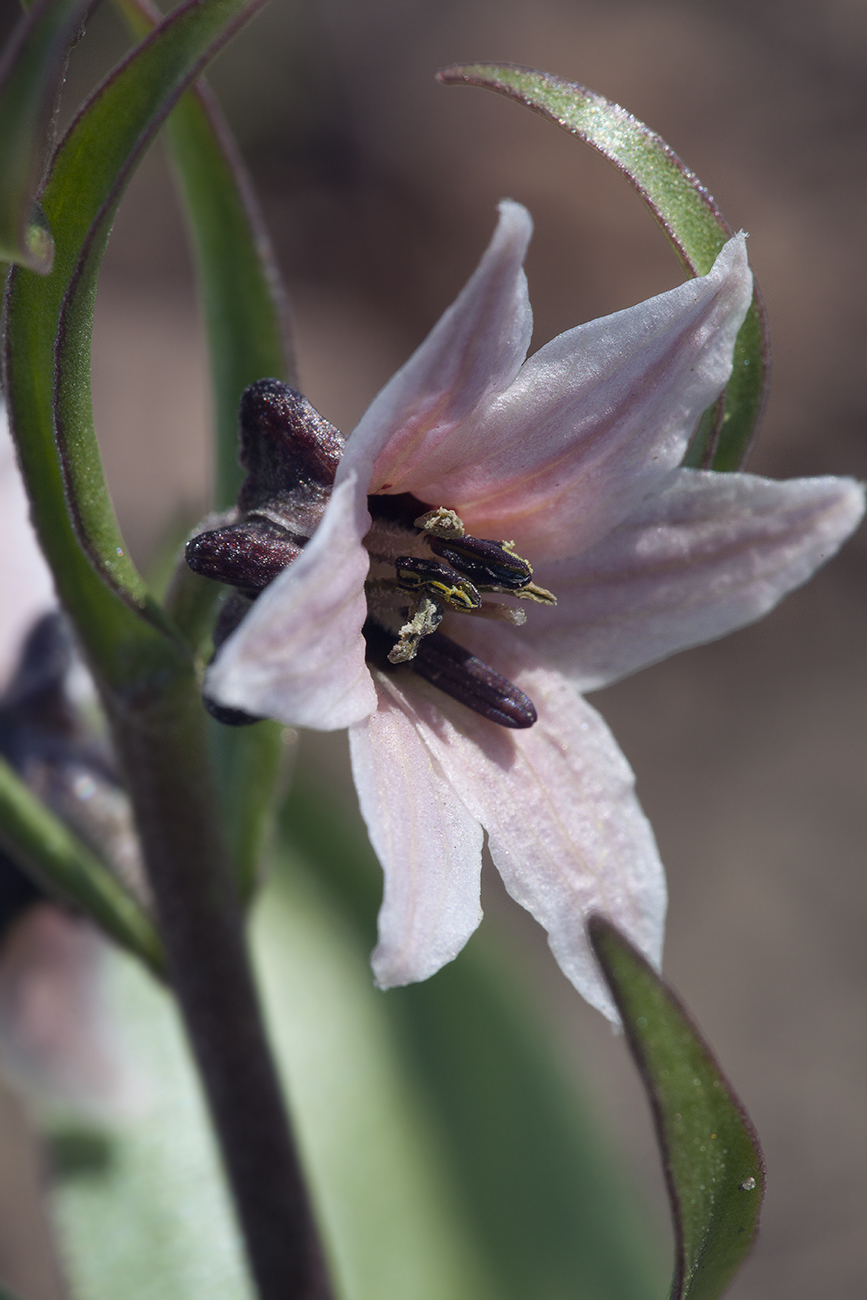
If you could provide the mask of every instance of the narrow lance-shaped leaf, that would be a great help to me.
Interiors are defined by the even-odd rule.
[[[764,1188],[764,1167],[757,1137],[744,1111],[708,1047],[675,996],[646,961],[607,919],[596,915],[588,924],[590,939],[623,1020],[626,1035],[650,1101],[664,1163],[675,1228],[676,1258],[670,1300],[715,1300],[722,1295],[755,1240]]]
[[[201,81],[179,101],[168,120],[167,131],[196,254],[203,311],[208,334],[216,439],[215,506],[221,510],[234,504],[243,475],[238,462],[238,409],[241,393],[251,382],[269,376],[293,382],[295,373],[285,295],[270,242],[252,185],[222,112],[209,88]],[[161,18],[150,0],[114,0],[136,37],[144,37]]]
[[[93,426],[90,390],[90,342],[97,273],[117,204],[138,161],[179,96],[235,31],[262,6],[265,0],[187,0],[103,82],[78,115],[58,149],[42,200],[56,239],[55,267],[44,279],[16,266],[10,274],[7,294],[6,383],[10,412],[40,540],[54,571],[59,590],[102,677],[120,683],[176,658],[166,637],[153,638],[137,613],[144,612],[152,625],[167,626],[125,552],[106,487]]]
[[[51,144],[51,127],[70,45],[90,4],[90,0],[40,0],[21,19],[0,61],[0,256],[0,261],[19,263],[45,275],[51,270],[54,253],[53,239],[36,197]]]
[[[694,276],[706,274],[732,231],[705,187],[658,135],[619,106],[585,87],[534,69],[512,65],[469,64],[452,66],[438,73],[438,79],[445,84],[469,84],[491,89],[527,106],[596,149],[626,176],[657,218],[687,271]],[[769,359],[764,312],[758,291],[736,342],[732,375],[723,398],[701,418],[685,464],[718,470],[735,470],[744,463],[757,431],[766,399],[769,374]]]
[[[4,760],[0,759],[0,845],[21,867],[34,875],[52,893],[79,907],[123,947],[137,956],[156,974],[163,971],[162,949],[154,925],[141,906],[112,873],[27,787]]]
[[[264,222],[249,178],[217,101],[202,81],[183,96],[168,118],[167,133],[196,254],[200,293],[208,338],[215,433],[215,503],[219,510],[235,503],[242,476],[238,458],[238,410],[241,393],[250,383],[267,376],[294,382],[295,373],[284,292]],[[230,729],[213,724],[211,742],[228,842],[243,897],[251,896],[258,879],[260,853],[271,826],[280,773],[286,749],[278,726],[263,722],[251,728]],[[160,18],[148,0],[114,0],[136,37],[144,36]],[[182,560],[173,591],[180,592],[194,583],[206,586],[215,603],[220,587],[193,574]]]

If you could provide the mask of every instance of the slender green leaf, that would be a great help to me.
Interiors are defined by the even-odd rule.
[[[49,1152],[55,1172],[51,1199],[71,1293],[82,1300],[254,1300],[213,1136],[173,1000],[119,953],[109,953],[103,967],[103,987],[137,1093],[130,1111],[111,1123],[85,1130],[66,1119],[54,1121],[49,1131]]]
[[[621,1186],[551,1036],[542,1025],[511,952],[500,950],[489,921],[458,959],[427,982],[379,995],[382,1015],[388,1018],[396,1051],[439,1130],[439,1154],[450,1180],[452,1199],[494,1279],[499,1300],[582,1297],[594,1300],[643,1300],[659,1292],[665,1265],[642,1230],[639,1210]],[[365,959],[376,938],[376,912],[382,893],[382,875],[359,821],[337,806],[324,773],[314,771],[302,758],[286,805],[285,839],[308,865],[316,881],[333,889],[334,906],[343,910],[354,931],[354,942]]]
[[[105,865],[56,817],[38,800],[4,760],[0,759],[0,844],[10,856],[54,894],[80,908],[122,946],[140,958],[158,975],[163,969],[162,948],[153,923],[139,904]]]
[[[51,270],[54,253],[53,241],[42,210],[35,202],[51,143],[50,132],[69,48],[89,6],[91,0],[40,0],[21,19],[0,61],[0,256],[0,260],[19,263],[43,275]]]
[[[391,1020],[388,998],[373,988],[366,953],[311,871],[297,857],[284,862],[254,919],[259,965],[272,1040],[293,1105],[302,1155],[318,1210],[340,1300],[390,1300],[410,1296],[415,1300],[503,1300],[449,1172],[439,1117],[426,1106]]]
[[[746,1114],[709,1049],[677,998],[635,949],[608,920],[597,916],[589,924],[590,938],[623,1019],[626,1035],[651,1103],[664,1162],[675,1227],[676,1257],[670,1300],[715,1300],[723,1294],[754,1241],[764,1189],[764,1167],[758,1140]]]
[[[238,407],[241,393],[251,382],[269,376],[293,382],[294,368],[285,295],[265,225],[247,172],[217,101],[202,81],[179,101],[168,120],[167,131],[197,257],[201,297],[209,342],[216,435],[215,502],[217,510],[234,505],[242,478],[238,460]],[[145,35],[161,17],[149,0],[114,0],[137,37]]]
[[[196,254],[203,311],[208,333],[215,427],[215,499],[218,510],[235,504],[242,476],[238,458],[238,404],[246,385],[265,377],[293,380],[294,368],[284,293],[265,226],[249,178],[218,104],[202,81],[182,97],[168,119],[167,132]],[[271,828],[284,750],[280,728],[264,723],[249,729],[212,728],[212,748],[230,849],[244,898],[252,895],[258,878],[260,852]],[[221,587],[186,572],[172,583],[173,604],[184,621],[190,615],[198,627],[215,603]],[[160,17],[148,0],[114,0],[137,38],[147,34]],[[186,597],[186,608],[178,609],[178,601]]]
[[[693,276],[707,273],[721,248],[733,232],[705,187],[658,135],[619,106],[584,87],[534,69],[512,65],[467,64],[450,67],[437,74],[445,84],[468,84],[494,90],[528,107],[596,149],[629,179],[663,228],[686,270]],[[756,434],[766,400],[769,366],[765,318],[758,290],[737,340],[732,374],[722,402],[702,419],[685,464],[731,471],[743,464]]]
[[[293,1114],[341,1300],[501,1300],[489,1282],[443,1167],[439,1130],[407,1074],[389,1020],[387,999],[373,988],[353,934],[295,862],[257,908],[253,936],[275,1050],[293,1102]],[[62,1159],[55,1194],[59,1231],[75,1295],[97,1300],[249,1300],[240,1247],[201,1098],[171,1001],[129,962],[115,954],[106,962],[107,989],[134,1067],[139,1069],[142,1096],[134,1112],[105,1132],[91,1159]],[[52,1150],[75,1155],[74,1135],[67,1130],[56,1134]]]
[[[104,81],[78,115],[57,152],[42,198],[56,241],[55,269],[44,278],[16,266],[9,275],[7,291],[6,385],[10,413],[40,539],[54,571],[59,590],[101,675],[121,684],[146,671],[160,672],[186,658],[179,645],[172,650],[167,637],[150,635],[139,613],[164,632],[169,627],[125,552],[106,487],[93,426],[90,391],[90,342],[97,273],[116,208],[130,175],[173,105],[210,59],[265,0],[187,0]]]

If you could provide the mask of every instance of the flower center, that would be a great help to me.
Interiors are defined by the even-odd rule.
[[[506,602],[511,599],[554,605],[555,596],[532,582],[533,567],[515,552],[513,542],[470,537],[457,513],[445,507],[430,509],[409,494],[368,497],[372,525],[364,540],[372,561],[365,589],[369,614],[363,629],[371,665],[391,673],[403,665],[482,716],[509,728],[529,728],[536,720],[536,710],[526,694],[439,630],[446,615],[465,614],[522,625],[527,616],[522,609]],[[264,379],[246,388],[240,404],[241,463],[248,472],[238,499],[238,508],[187,543],[186,559],[192,570],[236,588],[223,606],[214,631],[215,650],[232,634],[262,590],[299,555],[323,518],[344,444],[341,433],[322,418],[300,393],[277,380]],[[205,698],[206,708],[227,725],[244,725],[258,719]]]
[[[369,616],[365,628],[370,660],[384,671],[404,664],[449,695],[493,721],[509,727],[525,728],[537,720],[534,705],[522,691],[438,630],[448,612],[474,615],[522,625],[527,617],[524,611],[499,599],[483,599],[483,594],[556,605],[556,597],[532,582],[533,567],[516,553],[512,542],[472,537],[455,511],[442,506],[415,516],[421,504],[413,498],[371,497],[368,502],[373,522],[364,542],[371,556],[371,570],[366,585]]]

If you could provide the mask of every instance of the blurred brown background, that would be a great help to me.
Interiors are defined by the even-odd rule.
[[[750,469],[778,476],[841,472],[867,478],[867,314],[863,250],[867,195],[867,5],[857,0],[732,0],[724,7],[697,0],[524,0],[328,0],[300,5],[276,0],[221,59],[213,78],[255,177],[293,301],[302,386],[322,412],[346,431],[460,288],[489,236],[498,197],[524,201],[537,221],[528,267],[539,344],[563,329],[676,284],[680,269],[650,216],[620,177],[591,152],[525,110],[478,90],[438,87],[432,72],[450,61],[504,60],[542,67],[605,93],[657,129],[709,186],[732,224],[749,230],[751,259],[769,308],[775,364],[772,403]],[[867,567],[863,534],[816,580],[760,625],[638,675],[595,699],[636,769],[640,795],[657,831],[672,890],[666,968],[721,1057],[762,1135],[770,1172],[761,1244],[730,1293],[739,1300],[865,1295],[865,920]],[[207,386],[189,262],[167,168],[155,154],[132,185],[108,253],[98,304],[94,367],[98,425],[124,529],[137,556],[147,558],[165,526],[191,521],[206,505]],[[565,986],[536,931],[524,925],[491,885],[490,906],[506,912],[574,1057],[624,1160],[665,1212],[647,1116],[621,1042]],[[112,15],[99,13],[71,68],[70,99],[122,46]]]

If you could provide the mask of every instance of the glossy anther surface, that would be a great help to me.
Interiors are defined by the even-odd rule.
[[[504,727],[522,729],[530,728],[537,720],[536,709],[527,695],[511,682],[445,635],[437,632],[420,640],[416,655],[407,666],[437,688],[482,716]]]

